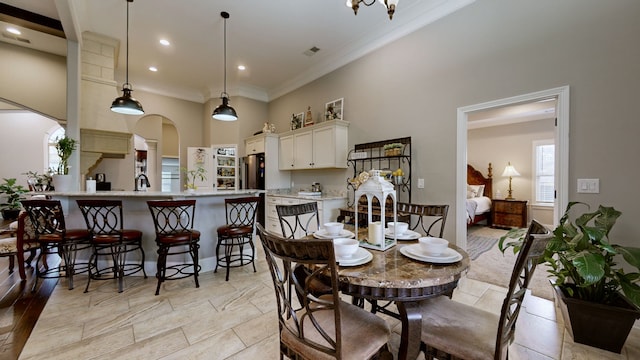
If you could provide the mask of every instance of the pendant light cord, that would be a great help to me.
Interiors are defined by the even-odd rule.
[[[223,44],[224,64],[224,94],[228,96],[227,92],[226,91],[227,71],[227,48],[226,41],[227,37],[226,32],[226,22],[228,17],[228,13],[224,19],[224,40]]]
[[[129,57],[129,7],[130,3],[134,0],[127,0],[127,14],[126,35],[126,69],[125,80],[125,84],[130,85],[128,81],[128,77]]]

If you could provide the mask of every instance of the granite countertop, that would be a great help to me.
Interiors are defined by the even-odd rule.
[[[341,194],[335,191],[328,191],[324,192],[319,196],[313,196],[299,195],[298,190],[284,189],[279,189],[277,190],[271,190],[267,191],[267,196],[274,196],[292,198],[310,200],[341,200],[347,198],[346,194]]]
[[[150,191],[98,191],[94,193],[84,192],[86,191],[62,192],[48,192],[30,193],[36,195],[65,196],[78,197],[159,197],[197,197],[216,196],[239,195],[261,193],[265,192],[265,190],[250,189],[243,189],[241,190],[198,190],[194,192],[172,192]]]

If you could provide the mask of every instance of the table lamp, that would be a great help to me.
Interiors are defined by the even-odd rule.
[[[504,171],[502,175],[504,177],[509,177],[509,179],[508,196],[504,199],[509,200],[513,200],[512,193],[512,177],[516,177],[520,176],[520,175],[514,167],[508,161],[508,165],[506,166]]]

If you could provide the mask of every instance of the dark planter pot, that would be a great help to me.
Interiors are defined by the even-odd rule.
[[[556,302],[561,311],[566,328],[572,336],[575,342],[595,347],[613,352],[620,353],[630,331],[634,324],[636,319],[640,318],[640,311],[624,297],[620,297],[620,306],[605,305],[567,297],[559,287],[554,286],[556,297]]]
[[[20,211],[20,209],[4,209],[0,212],[2,213],[2,218],[5,220],[10,220],[12,221],[17,219],[19,215]]]

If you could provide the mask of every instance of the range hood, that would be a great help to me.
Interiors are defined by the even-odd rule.
[[[126,155],[131,154],[133,136],[129,131],[126,120],[124,115],[110,111],[110,104],[118,95],[117,83],[114,79],[114,73],[118,55],[119,41],[115,39],[91,32],[84,32],[81,55],[82,67],[81,87],[82,94],[80,124],[80,168],[81,174],[89,174],[96,165],[104,158],[115,158],[124,159]]]

